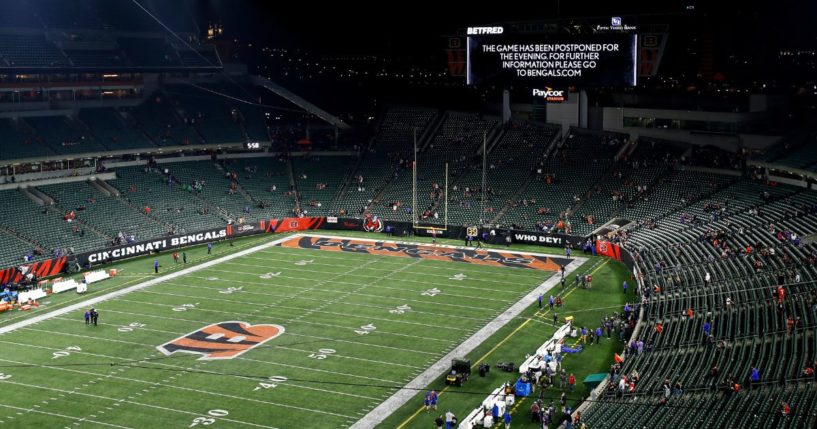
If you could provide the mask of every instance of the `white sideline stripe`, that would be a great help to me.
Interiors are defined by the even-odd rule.
[[[366,429],[373,428],[383,422],[386,418],[413,398],[417,392],[448,371],[452,360],[467,355],[512,320],[516,318],[538,298],[539,293],[544,294],[561,282],[560,274],[556,273],[475,333],[384,401],[378,405],[350,427],[350,429]],[[565,278],[587,261],[587,258],[575,257],[565,268]]]
[[[19,315],[5,318],[4,322],[10,322],[19,319],[29,317],[29,314],[21,314]],[[69,299],[61,304],[66,304],[79,301],[85,297],[81,296],[80,297]],[[102,292],[99,290],[91,290],[85,294],[88,296],[94,295],[95,296]],[[124,275],[124,277],[132,277],[145,278],[150,276],[150,274],[144,274],[142,275]],[[178,269],[173,266],[165,270],[169,273],[173,270]],[[239,248],[243,248],[247,246],[246,242],[245,244],[240,244],[235,247]],[[111,266],[111,268],[115,268],[118,270],[122,270],[117,266]],[[130,281],[123,283],[124,284],[130,283]]]
[[[65,307],[12,324],[0,327],[0,334],[11,332],[23,327],[27,326],[75,311],[88,308],[93,305],[137,291],[141,290],[168,280],[174,279],[221,263],[247,255],[260,250],[275,246],[281,242],[291,239],[291,235],[282,238],[228,255],[185,269],[153,279],[122,289],[75,304]]]
[[[78,421],[83,421],[105,426],[113,427],[123,429],[134,429],[130,427],[107,423],[71,416],[50,412],[40,410],[32,408],[27,408],[14,406],[0,403],[0,408],[7,408],[29,412],[32,412],[52,416]]]

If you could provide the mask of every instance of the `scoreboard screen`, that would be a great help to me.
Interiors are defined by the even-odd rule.
[[[503,27],[469,27],[467,41],[467,81],[469,85],[489,84],[502,85],[539,86],[544,84],[564,86],[636,86],[637,34],[622,33],[577,35],[507,34]]]

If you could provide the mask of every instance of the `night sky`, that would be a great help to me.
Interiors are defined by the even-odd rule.
[[[283,6],[272,1],[204,0],[194,2],[200,21],[221,20],[230,32],[244,39],[252,38],[281,46],[303,47],[327,53],[382,53],[397,50],[420,53],[440,46],[440,36],[455,33],[466,26],[501,22],[596,16],[603,22],[613,15],[622,15],[638,22],[672,22],[674,34],[697,30],[700,21],[707,21],[717,38],[802,47],[817,46],[817,1],[784,2],[742,2],[734,6],[733,2],[664,0],[656,1],[565,1],[545,0],[533,4],[515,3],[519,7],[470,7],[461,2],[450,4],[442,2],[411,3],[404,6],[391,2],[372,5],[351,5],[347,2],[328,3],[290,2]],[[687,10],[687,6],[694,6],[694,11]]]

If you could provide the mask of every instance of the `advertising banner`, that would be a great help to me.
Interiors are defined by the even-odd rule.
[[[58,274],[62,272],[66,264],[67,258],[65,257],[61,257],[59,258],[52,259],[21,265],[29,268],[31,273],[35,274],[37,278],[50,277]],[[12,268],[0,269],[0,285],[8,283],[18,283],[23,277],[17,267],[10,267]]]
[[[620,245],[606,241],[598,240],[596,244],[596,251],[598,255],[607,256],[620,261],[622,259]]]
[[[235,230],[242,226],[228,225],[224,227],[192,233],[162,237],[152,240],[132,243],[80,254],[75,257],[82,267],[89,263],[94,265],[152,253],[225,239],[236,234]],[[244,230],[243,234],[249,234],[251,230]],[[261,228],[255,228],[259,233]]]

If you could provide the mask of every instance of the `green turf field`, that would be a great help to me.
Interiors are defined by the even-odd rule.
[[[552,325],[552,312],[546,307],[540,311],[534,302],[529,309],[514,322],[510,323],[468,355],[475,370],[478,364],[484,362],[492,365],[491,372],[484,378],[473,376],[462,388],[448,387],[439,379],[417,394],[410,402],[387,418],[380,427],[387,428],[431,428],[435,417],[449,409],[459,417],[465,416],[482,403],[488,393],[505,382],[514,383],[519,375],[498,371],[494,366],[497,362],[514,362],[519,364],[527,354],[532,353],[558,329]],[[624,302],[633,296],[623,294],[620,288],[621,282],[629,277],[628,269],[619,263],[600,258],[593,258],[579,269],[578,273],[593,272],[594,284],[592,290],[580,289],[568,283],[564,292],[557,288],[564,298],[564,307],[554,309],[560,318],[569,315],[574,316],[576,326],[595,326],[601,318],[620,310]],[[623,345],[615,336],[609,340],[603,337],[599,344],[587,347],[580,353],[565,357],[563,367],[574,374],[577,380],[575,391],[567,393],[569,404],[575,409],[590,393],[580,382],[588,375],[609,370],[613,354],[622,350]],[[539,424],[531,423],[529,411],[532,401],[539,397],[540,391],[531,397],[518,399],[512,411],[512,428],[541,428]],[[427,412],[422,408],[424,392],[435,388],[440,394],[438,413]],[[552,401],[558,406],[561,393],[566,390],[554,386],[543,392],[545,406]],[[575,339],[568,339],[568,344],[575,345]],[[561,419],[562,413],[557,411],[557,419]]]
[[[0,397],[0,427],[259,427],[263,428],[348,427],[553,274],[542,270],[488,266],[436,260],[273,246],[95,304],[100,313],[99,326],[85,326],[81,309],[0,335],[0,369],[3,393]],[[229,321],[281,325],[285,332],[230,359],[200,360],[203,355],[177,352],[166,356],[157,347],[216,323]],[[492,363],[499,358],[520,362],[550,335],[549,314],[530,308],[472,353],[472,362],[484,354]],[[33,312],[12,312],[0,315],[0,327],[153,278],[152,257],[119,263],[121,275],[93,287],[86,296],[69,293],[46,298],[47,304]],[[162,275],[280,238],[269,236],[238,240],[233,248],[220,242],[209,256],[202,247],[188,250],[189,266],[174,265],[169,255],[161,255]],[[571,291],[564,312],[592,305],[603,309],[584,313],[588,319],[611,312],[605,303],[623,301],[614,291],[601,289]],[[380,427],[431,427],[431,416],[411,417],[422,399],[400,409]],[[599,352],[579,354],[587,373],[603,370],[615,342],[600,345]],[[440,398],[464,414],[482,401],[483,397],[445,394]],[[493,372],[487,379],[475,379],[467,388],[489,391],[508,377]],[[608,275],[612,285],[622,274],[591,259],[585,269],[595,263],[600,275]]]

